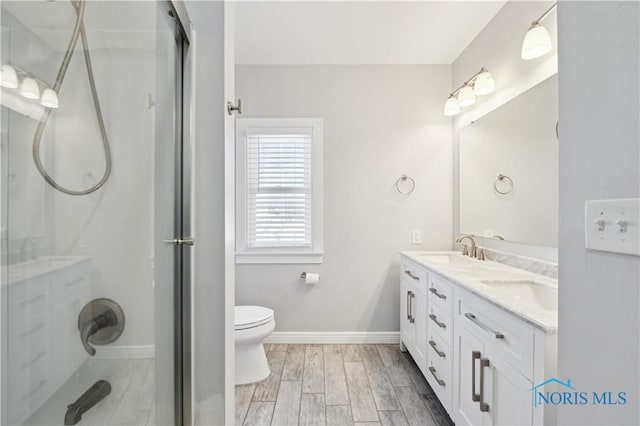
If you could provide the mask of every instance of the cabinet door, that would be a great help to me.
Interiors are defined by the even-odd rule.
[[[415,362],[423,372],[426,371],[427,359],[427,297],[426,293],[420,292],[413,290],[414,294],[411,307],[412,311],[412,315],[415,321],[413,325],[415,326],[415,353],[413,353]]]
[[[480,360],[477,354],[481,355],[484,349],[483,343],[463,327],[456,325],[454,332],[454,376],[453,415],[456,425],[482,425],[485,419],[484,413],[480,411],[479,398],[473,395],[479,395]]]
[[[416,334],[415,329],[415,323],[411,321],[411,306],[415,304],[411,297],[414,293],[411,289],[412,287],[403,279],[401,279],[400,292],[400,329],[402,342],[412,354],[415,352],[415,338]]]
[[[485,402],[489,404],[489,411],[485,413],[484,425],[531,425],[533,412],[531,392],[527,392],[533,387],[531,382],[493,351],[488,351],[482,356],[489,361],[489,365],[482,368],[485,380],[483,397]]]

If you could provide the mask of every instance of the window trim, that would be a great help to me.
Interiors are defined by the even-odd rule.
[[[323,219],[322,160],[323,149],[322,130],[323,120],[319,118],[237,118],[236,123],[236,234],[236,247],[235,258],[237,264],[318,264],[323,262]],[[289,248],[275,247],[248,248],[247,243],[247,155],[247,134],[259,129],[267,132],[271,129],[287,129],[294,133],[301,128],[312,129],[311,156],[312,208],[311,212],[312,222],[312,247]]]

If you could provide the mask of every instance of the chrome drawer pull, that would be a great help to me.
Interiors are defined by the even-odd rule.
[[[45,352],[41,352],[37,355],[31,360],[23,364],[22,363],[21,369],[23,369],[23,370],[30,366],[34,364],[41,359],[46,355]]]
[[[432,287],[428,290],[436,296],[441,299],[446,300],[446,295],[440,293],[433,287]]]
[[[36,332],[37,331],[45,327],[45,323],[40,323],[38,324],[32,328],[20,334],[20,337],[25,337]]]
[[[407,320],[409,320],[411,319],[410,306],[410,296],[411,292],[409,291],[407,291],[406,296],[406,306]]]
[[[503,339],[504,335],[501,333],[493,330],[489,327],[478,320],[474,314],[470,313],[465,313],[465,317],[484,330],[492,334],[493,334],[496,339]]]
[[[484,401],[484,367],[489,367],[490,363],[489,359],[485,358],[480,358],[480,389],[479,402],[481,412],[489,412],[489,404]]]
[[[408,270],[403,271],[410,277],[414,280],[418,280],[420,279],[419,276],[414,275]]]
[[[428,342],[429,344],[438,355],[439,356],[442,358],[446,358],[446,354],[443,352],[437,349],[436,342],[432,340],[429,340]]]
[[[429,370],[439,385],[444,387],[446,385],[445,381],[437,377],[436,373],[436,369],[433,367],[429,367]]]
[[[412,301],[415,297],[415,292],[414,294],[411,290],[409,293],[410,298],[409,301],[410,313],[410,317],[409,319],[410,323],[414,323],[415,322],[415,318],[413,315],[413,305]]]
[[[481,353],[478,351],[472,351],[472,379],[471,383],[472,391],[472,401],[476,402],[480,401],[480,394],[476,394],[475,392],[476,384],[476,370],[475,372],[476,360],[477,360],[481,358]]]
[[[83,280],[83,276],[65,284],[64,287],[67,288],[72,286]]]
[[[18,306],[22,307],[28,305],[30,305],[40,300],[44,299],[45,296],[41,294],[32,298],[32,299],[21,302]]]
[[[434,322],[441,328],[446,329],[446,324],[438,321],[438,320],[435,314],[429,314],[429,318]]]
[[[31,391],[22,396],[22,400],[25,400],[29,398],[35,394],[37,392],[46,384],[46,380],[41,380]]]

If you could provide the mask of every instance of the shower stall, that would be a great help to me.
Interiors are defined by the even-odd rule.
[[[1,363],[0,411],[3,425],[163,425],[190,423],[190,249],[190,175],[191,148],[188,135],[190,82],[189,35],[183,24],[186,15],[181,3],[169,1],[103,1],[97,0],[1,1],[0,57],[2,66],[0,127],[1,281],[0,309]]]

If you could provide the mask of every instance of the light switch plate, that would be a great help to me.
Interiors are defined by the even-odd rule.
[[[633,198],[629,199],[599,200],[589,200],[585,202],[585,245],[587,249],[640,256],[640,198]]]
[[[416,245],[422,243],[421,236],[421,230],[419,229],[413,229],[411,235],[411,240],[412,244]]]

